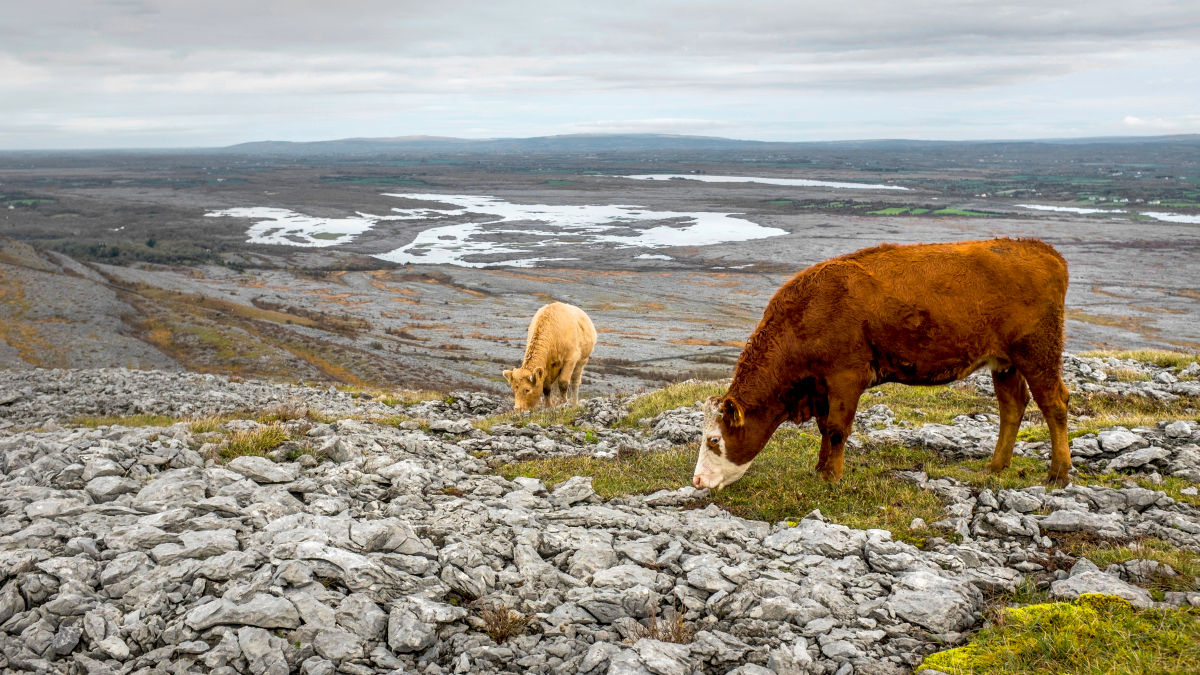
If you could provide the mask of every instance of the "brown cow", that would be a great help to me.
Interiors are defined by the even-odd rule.
[[[1051,246],[1037,239],[1006,239],[900,246],[887,244],[862,250],[816,264],[797,274],[775,293],[740,357],[727,393],[706,402],[703,436],[693,482],[696,487],[720,488],[740,478],[777,428],[785,420],[801,423],[815,416],[822,438],[817,470],[825,480],[838,481],[843,472],[843,450],[863,390],[888,381],[920,386],[942,384],[963,378],[984,365],[991,369],[1001,417],[999,436],[988,472],[998,472],[1010,465],[1013,444],[1031,392],[1050,429],[1052,448],[1048,484],[1066,486],[1071,462],[1066,430],[1068,392],[1061,379],[1065,296],[1068,282],[1066,262]]]

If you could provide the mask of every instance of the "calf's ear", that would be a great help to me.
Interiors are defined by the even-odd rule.
[[[543,378],[545,373],[544,368],[540,367],[535,368],[531,382],[535,382],[535,381]]]
[[[512,380],[512,376],[513,370],[504,370],[502,373],[506,380],[511,386]]]

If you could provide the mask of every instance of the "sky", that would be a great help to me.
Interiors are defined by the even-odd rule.
[[[587,133],[669,133],[774,141],[810,141],[893,138],[953,140],[1055,138],[1200,133],[1200,2],[1193,0],[1111,0],[1018,2],[961,0],[803,0],[715,2],[704,0],[476,1],[438,0],[2,0],[0,15],[0,150],[29,149],[212,147],[259,140],[310,141],[342,138],[423,135],[487,138]]]

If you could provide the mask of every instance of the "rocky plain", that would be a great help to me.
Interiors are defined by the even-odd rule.
[[[511,406],[502,397],[470,392],[403,404],[359,392],[187,373],[117,369],[0,370],[0,669],[15,673],[561,673],[905,673],[931,652],[960,643],[985,622],[995,602],[1021,587],[1036,587],[1058,600],[1093,592],[1117,595],[1138,606],[1200,606],[1200,591],[1149,592],[1147,581],[1181,574],[1163,563],[1139,558],[1102,567],[1060,549],[1064,536],[1131,542],[1152,538],[1200,556],[1200,428],[1196,413],[1146,426],[1101,428],[1071,441],[1075,470],[1117,479],[1111,483],[992,490],[914,470],[893,475],[938,496],[946,512],[920,548],[883,529],[855,529],[833,522],[818,510],[774,523],[734,517],[679,475],[679,488],[604,498],[583,475],[552,485],[530,477],[503,478],[497,468],[522,460],[561,456],[618,457],[697,443],[699,407],[689,404],[622,426],[636,396],[586,397],[572,425],[541,425],[499,415]],[[961,415],[948,424],[912,424],[882,403],[860,409],[852,452],[868,452],[875,441],[919,445],[950,458],[989,456],[999,427],[995,415]],[[1066,375],[1072,394],[1098,393],[1123,400],[1167,401],[1200,397],[1200,363],[1177,369],[1128,360],[1064,356]],[[286,441],[257,456],[226,453],[236,437],[269,427],[283,430]],[[1042,442],[1022,441],[1016,455],[1045,457]],[[991,379],[976,373],[965,385],[989,395]],[[1115,382],[1113,370],[1139,375]]]
[[[0,671],[18,673],[822,673],[904,673],[995,623],[1000,607],[1105,593],[1148,608],[1200,607],[1200,365],[1186,357],[1168,365],[1099,355],[1091,349],[1199,349],[1200,194],[1194,138],[1154,143],[818,144],[731,149],[481,153],[407,151],[381,155],[272,155],[220,150],[191,153],[0,153]],[[861,403],[841,489],[767,518],[730,505],[760,484],[814,481],[809,463],[781,470],[765,453],[742,481],[716,495],[689,486],[702,414],[695,398],[662,396],[670,382],[686,391],[719,390],[774,289],[806,265],[869,245],[998,237],[1042,237],[1070,261],[1064,369],[1071,397],[1073,485],[1051,491],[1038,484],[1047,454],[1032,404],[1010,470],[990,479],[978,471],[998,436],[990,378],[979,373],[941,393],[969,403],[939,417],[893,391],[872,390]],[[528,317],[551,299],[581,305],[601,332],[576,410],[531,418],[513,415],[500,372],[520,361]],[[651,489],[616,489],[597,470],[543,475],[534,465],[625,467],[676,457]],[[853,494],[865,463],[898,491]],[[859,497],[854,519],[835,507]],[[925,504],[916,518],[900,494]]]

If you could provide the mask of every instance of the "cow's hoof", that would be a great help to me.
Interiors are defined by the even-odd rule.
[[[1007,467],[1006,465],[1003,466],[989,463],[985,468],[985,473],[989,475],[994,475],[1002,473]]]
[[[1069,476],[1065,474],[1060,475],[1050,474],[1047,478],[1045,483],[1047,488],[1065,488],[1070,482]]]
[[[826,469],[821,469],[816,472],[820,478],[826,482],[835,483],[839,481],[841,477],[840,473],[835,473],[834,471]]]

